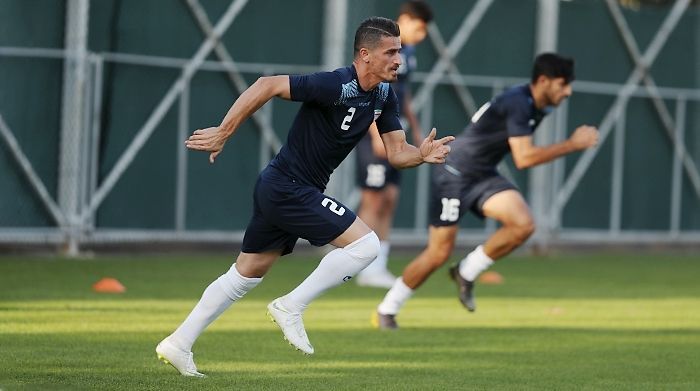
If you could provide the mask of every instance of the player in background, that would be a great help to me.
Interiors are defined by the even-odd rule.
[[[357,153],[356,167],[357,183],[362,190],[358,216],[378,235],[380,242],[380,250],[376,260],[357,275],[356,280],[357,285],[386,288],[391,288],[396,278],[387,268],[390,245],[389,236],[399,195],[400,171],[393,167],[387,159],[385,149],[376,127],[372,125],[367,135],[361,140],[356,149]],[[410,0],[400,6],[399,15],[396,21],[400,29],[402,64],[398,71],[398,79],[391,85],[398,98],[400,112],[408,122],[414,145],[419,145],[422,140],[422,134],[419,122],[411,107],[410,74],[416,67],[415,46],[424,40],[427,34],[427,27],[433,18],[432,8],[423,0]]]
[[[574,60],[551,53],[544,53],[535,58],[530,83],[509,88],[481,107],[473,117],[471,123],[452,145],[452,151],[445,164],[435,167],[432,177],[429,236],[428,245],[404,270],[403,274],[385,296],[373,316],[373,325],[385,329],[394,329],[398,327],[395,317],[403,305],[420,285],[437,269],[446,262],[454,247],[460,218],[468,211],[481,218],[488,217],[496,220],[502,225],[490,237],[449,270],[450,276],[457,284],[460,302],[470,311],[475,311],[474,284],[478,276],[497,260],[505,256],[526,241],[535,230],[535,224],[527,204],[515,186],[497,172],[496,166],[509,151],[517,168],[523,169],[547,162],[570,153],[592,147],[598,142],[598,131],[594,126],[580,125],[566,141],[540,147],[533,143],[533,133],[544,117],[572,93],[571,83],[574,78]]]
[[[188,149],[210,152],[209,159],[213,164],[227,141],[246,119],[273,97],[303,102],[291,126],[286,143],[259,176],[253,193],[254,211],[244,236],[241,251],[232,267],[207,287],[198,303],[180,326],[156,346],[157,357],[173,365],[182,375],[202,377],[193,360],[192,346],[204,329],[231,305],[260,283],[268,270],[280,256],[291,253],[298,238],[302,237],[317,246],[331,244],[337,248],[324,256],[315,270],[291,292],[274,300],[267,306],[269,315],[281,329],[285,338],[296,348],[307,354],[315,352],[304,329],[302,314],[311,301],[329,289],[349,280],[377,257],[379,241],[375,233],[359,218],[339,201],[323,194],[330,175],[366,133],[371,123],[376,122],[391,164],[400,168],[413,167],[423,163],[443,163],[450,147],[445,144],[455,138],[449,136],[435,141],[435,128],[418,148],[408,144],[400,124],[396,97],[388,82],[394,81],[401,63],[399,29],[391,19],[375,17],[363,21],[356,31],[354,43],[354,59],[352,65],[332,71],[300,76],[283,75],[260,78],[235,101],[220,125],[195,131],[185,143]]]

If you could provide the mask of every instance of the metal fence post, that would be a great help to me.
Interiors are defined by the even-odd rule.
[[[550,197],[551,193],[549,190],[552,185],[553,168],[551,164],[545,164],[531,168],[529,174],[529,198],[534,218],[538,227],[532,243],[537,251],[547,251],[552,234],[549,215],[551,202]],[[535,46],[536,54],[556,51],[559,19],[559,0],[538,0],[538,10],[536,26],[536,39]],[[554,140],[554,118],[547,118],[541,124],[534,135],[535,144],[540,145],[551,144]]]
[[[85,179],[86,169],[81,164],[82,158],[80,144],[86,126],[84,110],[85,106],[84,101],[86,97],[87,61],[88,20],[89,0],[68,0],[66,9],[65,46],[68,55],[64,61],[63,92],[58,179],[58,203],[67,218],[67,227],[63,227],[67,235],[64,251],[67,255],[74,256],[78,254],[79,250],[80,223],[77,218],[79,205],[81,184]]]

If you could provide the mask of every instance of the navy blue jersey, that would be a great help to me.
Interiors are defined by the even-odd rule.
[[[494,171],[496,167],[506,154],[510,152],[508,138],[531,135],[548,112],[537,109],[528,84],[509,88],[481,107],[473,117],[469,126],[450,144],[451,152],[446,159],[446,169],[465,175]]]
[[[389,83],[381,83],[370,91],[362,91],[353,65],[330,72],[322,72],[299,76],[290,76],[291,100],[304,102],[299,110],[289,131],[287,141],[270,165],[292,177],[301,183],[314,186],[323,191],[332,172],[344,159],[366,133],[371,123],[375,121],[380,133],[401,129],[399,118],[397,98]]]

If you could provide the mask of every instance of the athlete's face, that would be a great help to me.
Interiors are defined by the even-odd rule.
[[[375,48],[368,50],[368,63],[370,72],[380,79],[388,82],[392,82],[396,80],[398,75],[398,69],[402,62],[400,54],[401,44],[399,37],[391,37],[383,36]]]
[[[557,106],[565,99],[572,95],[572,89],[571,84],[566,82],[566,81],[563,77],[555,78],[548,78],[541,75],[541,79],[543,79],[543,84],[545,95],[548,101],[548,106]]]
[[[416,45],[423,41],[427,34],[427,23],[419,18],[413,18],[407,14],[403,14],[398,17],[397,23],[399,26],[401,34],[401,43],[407,45]]]

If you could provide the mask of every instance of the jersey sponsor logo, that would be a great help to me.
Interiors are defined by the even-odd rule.
[[[346,282],[350,280],[351,278],[352,280],[352,276],[348,276],[350,275],[346,276],[343,279],[344,282]]]

